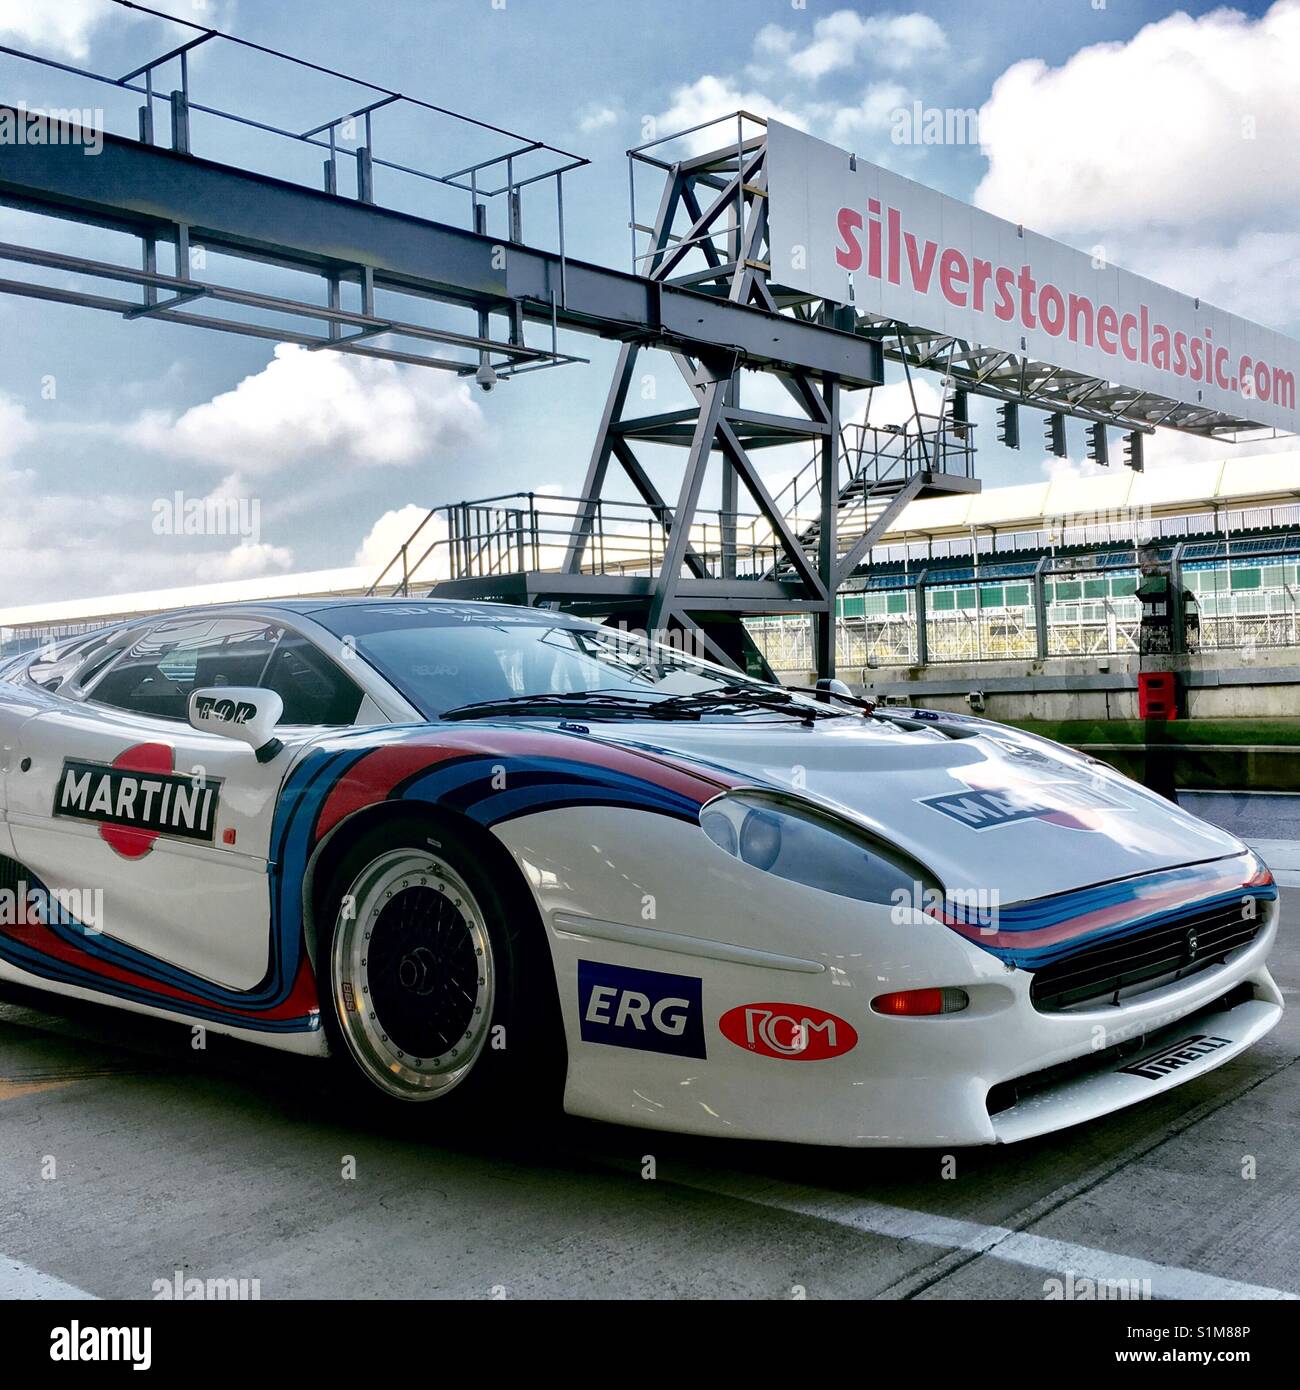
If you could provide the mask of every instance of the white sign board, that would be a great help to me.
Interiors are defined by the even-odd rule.
[[[777,122],[768,122],[769,235],[773,281],[869,313],[1060,367],[1189,405],[1197,405],[1289,432],[1300,431],[1295,398],[1300,345],[1284,336],[971,207]]]

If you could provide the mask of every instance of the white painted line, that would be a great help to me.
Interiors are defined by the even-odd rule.
[[[1265,1286],[1255,1285],[1179,1267],[1160,1264],[1126,1255],[1012,1230],[869,1201],[818,1189],[757,1182],[683,1179],[674,1173],[670,1180],[692,1188],[815,1219],[872,1235],[982,1254],[1013,1264],[1043,1271],[1060,1278],[1070,1271],[1076,1279],[1149,1281],[1154,1299],[1260,1300],[1298,1300],[1300,1294]]]
[[[1279,839],[1248,837],[1246,842],[1264,858],[1271,868],[1286,870],[1300,870],[1300,841],[1292,839]]]
[[[96,1296],[0,1253],[0,1300],[92,1300]]]
[[[1262,798],[1295,797],[1300,796],[1299,791],[1282,791],[1218,789],[1202,788],[1200,789],[1178,789],[1178,796],[1191,798],[1215,796],[1229,796],[1241,798]]]
[[[1278,885],[1282,887],[1300,887],[1300,840],[1285,839],[1248,838],[1245,842],[1260,854],[1271,870]]]

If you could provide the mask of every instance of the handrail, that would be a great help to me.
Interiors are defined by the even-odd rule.
[[[167,106],[168,98],[153,85],[156,72],[174,61],[179,64],[179,89],[171,94],[173,130],[185,137],[178,150],[189,154],[188,113],[193,112],[320,149],[328,155],[329,189],[337,193],[337,162],[340,156],[352,158],[357,166],[359,199],[373,201],[372,168],[383,168],[468,194],[472,210],[484,200],[506,195],[512,240],[519,240],[519,194],[524,187],[553,178],[556,183],[556,209],[560,255],[564,257],[562,175],[591,163],[585,157],[507,128],[212,27],[130,0],[105,0],[120,7],[170,24],[196,35],[118,77],[7,45],[0,45],[0,54],[144,97],[140,130],[132,135],[153,144],[153,107],[156,99]],[[212,42],[233,46],[374,93],[373,99],[305,130],[295,130],[193,99],[191,91],[189,59],[197,48]],[[442,174],[374,154],[373,117],[379,110],[400,104],[513,142],[508,149]],[[347,131],[360,120],[365,134],[352,149],[339,142],[339,131]],[[516,163],[534,156],[530,170],[516,172]],[[547,167],[536,173],[537,158],[545,159]],[[484,186],[481,178],[490,173],[493,186]]]
[[[446,578],[476,578],[533,570],[559,569],[570,542],[575,516],[589,516],[591,529],[583,555],[583,572],[605,574],[649,573],[662,564],[668,540],[661,513],[647,502],[517,491],[461,501],[428,510],[371,586],[369,594],[388,588],[407,594],[412,584]],[[847,473],[839,503],[841,537],[849,541],[872,525],[881,487],[890,496],[921,468],[973,476],[973,426],[957,424],[940,416],[923,416],[901,427],[852,424],[841,439]],[[709,565],[734,556],[737,578],[769,576],[788,558],[769,521],[760,513],[717,510],[698,512],[689,538],[692,557]],[[809,554],[817,546],[820,514],[819,456],[814,455],[776,495],[777,508]]]

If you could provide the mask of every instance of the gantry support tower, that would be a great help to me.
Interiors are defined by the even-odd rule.
[[[818,674],[835,672],[835,592],[907,502],[926,493],[979,487],[970,477],[943,473],[944,448],[890,452],[888,469],[865,467],[861,434],[854,452],[843,429],[842,391],[883,382],[883,354],[876,359],[873,383],[798,369],[774,372],[789,402],[784,414],[752,407],[745,398],[754,374],[724,346],[710,352],[669,354],[692,399],[685,408],[646,415],[630,406],[640,356],[656,346],[652,340],[626,342],[620,350],[564,558],[563,574],[578,577],[586,566],[611,472],[621,473],[662,524],[666,539],[661,562],[641,605],[649,629],[693,628],[713,654],[738,662],[744,654],[742,616],[778,613],[805,614],[814,620]],[[652,151],[700,134],[699,129],[633,150],[633,255],[648,279],[841,331],[854,332],[854,310],[783,291],[772,273],[769,244],[765,122],[744,112],[735,114],[735,143],[668,162]],[[814,515],[798,515],[787,494],[773,494],[755,459],[756,450],[794,443],[812,449]],[[686,454],[675,496],[664,498],[637,453],[642,444],[678,445]],[[638,163],[656,168],[664,179],[653,223],[642,227],[636,219],[635,172]],[[717,541],[704,552],[693,540],[711,529],[697,524],[707,476],[715,462],[720,469]],[[747,548],[738,522],[751,507],[761,544]],[[646,249],[638,251],[637,231],[649,234]]]

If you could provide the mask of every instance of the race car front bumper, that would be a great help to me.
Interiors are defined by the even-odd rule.
[[[1127,1044],[992,1087],[986,1099],[996,1142],[1009,1143],[1041,1135],[1139,1103],[1225,1064],[1270,1031],[1281,1018],[1282,1005],[1256,995],[1257,983],[1247,981],[1219,1000],[1141,1038],[1138,1046]]]
[[[1265,964],[1278,926],[1278,902],[1261,903],[1261,927],[1250,942],[1178,979],[1109,1002],[1053,1010],[1035,1005],[1032,972],[1007,962],[926,914],[907,916],[777,879],[726,860],[693,866],[689,828],[644,816],[615,840],[621,812],[610,810],[597,828],[570,811],[513,823],[509,837],[546,923],[569,1053],[565,1108],[573,1114],[647,1128],[750,1139],[849,1147],[947,1147],[1015,1142],[1102,1116],[1196,1079],[1241,1054],[1277,1023],[1283,1000]],[[765,1016],[842,1024],[836,1044],[793,1053],[738,1034],[733,1020]],[[872,1001],[887,993],[939,988],[963,991],[967,1007],[926,1017],[878,1012]]]

